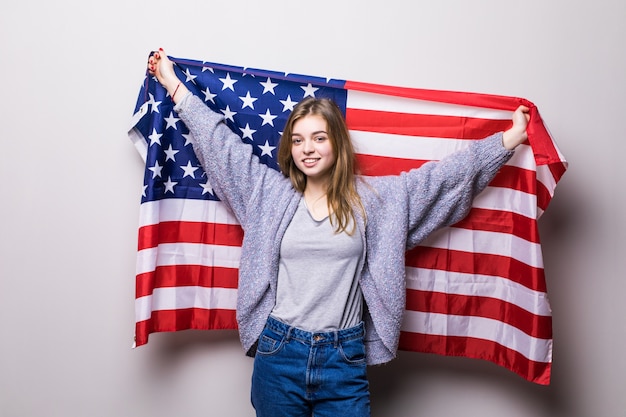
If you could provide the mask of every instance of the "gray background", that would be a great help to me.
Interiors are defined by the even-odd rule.
[[[235,332],[183,332],[153,335],[148,346],[132,350],[134,315],[134,269],[142,163],[126,134],[150,50],[162,47],[173,56],[376,83],[526,97],[536,104],[570,165],[541,224],[546,271],[554,318],[554,373],[551,387],[536,386],[488,362],[403,352],[395,362],[371,371],[373,416],[626,417],[625,373],[624,232],[624,164],[617,161],[623,148],[626,81],[626,4],[623,0],[435,1],[223,1],[41,1],[3,2],[0,6],[0,373],[0,416],[140,416],[253,416],[248,397],[252,361],[242,355]]]

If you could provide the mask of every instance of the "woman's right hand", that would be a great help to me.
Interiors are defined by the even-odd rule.
[[[176,103],[185,96],[188,90],[182,82],[178,78],[174,71],[173,63],[166,55],[161,47],[159,50],[152,53],[148,60],[148,70],[149,74],[154,75],[161,84],[168,92],[172,98],[172,100]]]

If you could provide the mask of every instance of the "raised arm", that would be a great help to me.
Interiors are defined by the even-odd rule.
[[[213,111],[187,89],[174,72],[174,65],[161,49],[151,55],[148,61],[148,72],[154,75],[169,93],[176,105],[174,109],[191,133],[190,137],[195,152],[216,195],[229,206],[245,229],[249,221],[254,223],[256,218],[263,215],[258,208],[261,201],[274,201],[286,192],[293,191],[290,181],[279,172],[266,166],[259,161],[257,156],[253,154],[251,145],[243,142],[227,125],[222,114]]]
[[[403,175],[410,198],[408,247],[413,247],[436,229],[458,222],[468,214],[474,198],[489,184],[500,168],[512,155],[515,148],[528,138],[526,130],[529,119],[529,108],[520,105],[515,111],[512,117],[513,126],[506,131],[474,143],[467,148],[439,161],[426,164],[421,168]]]

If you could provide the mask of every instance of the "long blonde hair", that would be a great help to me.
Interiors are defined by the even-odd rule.
[[[291,154],[292,143],[291,138],[295,122],[306,116],[315,115],[322,117],[327,123],[328,134],[336,160],[334,165],[331,169],[329,185],[326,193],[328,208],[331,213],[330,220],[337,233],[345,232],[351,235],[356,228],[356,221],[354,211],[356,206],[365,220],[365,212],[361,200],[356,190],[355,182],[357,171],[355,152],[344,117],[337,105],[331,99],[324,99],[306,98],[295,107],[286,123],[278,149],[278,163],[283,174],[290,179],[294,187],[301,192],[305,190],[307,179],[306,175],[297,168]]]

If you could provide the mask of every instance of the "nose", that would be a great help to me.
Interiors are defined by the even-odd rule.
[[[303,152],[307,154],[309,154],[313,152],[314,150],[314,145],[312,140],[306,139],[303,144]]]

